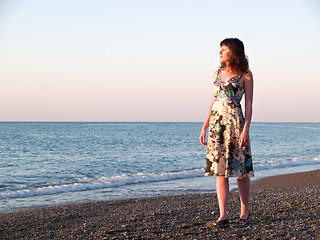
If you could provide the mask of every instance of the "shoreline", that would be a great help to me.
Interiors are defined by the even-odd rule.
[[[303,172],[291,173],[271,176],[260,178],[257,179],[252,181],[251,187],[251,191],[258,190],[271,189],[269,188],[277,189],[292,188],[296,187],[313,186],[320,186],[320,169],[316,169],[318,170],[314,170]]]
[[[280,175],[257,179],[252,181],[250,202],[251,216],[250,222],[244,225],[238,223],[240,204],[237,189],[230,191],[229,212],[230,227],[222,229],[209,228],[206,224],[217,219],[219,210],[217,202],[216,193],[207,193],[149,197],[118,200],[101,201],[40,208],[0,214],[0,239],[9,239],[29,238],[34,239],[42,238],[47,239],[135,239],[198,239],[231,238],[235,239],[244,237],[252,239],[260,238],[279,239],[305,238],[314,239],[320,238],[320,169],[311,171]]]

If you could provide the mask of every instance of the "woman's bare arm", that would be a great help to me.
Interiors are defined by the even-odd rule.
[[[207,127],[208,129],[211,114],[212,108],[213,105],[215,101],[215,97],[214,94],[213,94],[211,102],[209,106],[209,107],[204,123],[202,127],[201,133],[199,139],[201,144],[205,146],[206,144],[207,146],[206,140],[205,142]],[[217,71],[214,72],[214,77],[216,77]]]
[[[253,76],[250,70],[244,77],[245,98],[245,120],[244,127],[240,136],[239,141],[239,146],[242,147],[246,146],[249,142],[249,130],[251,122],[252,114],[253,93]]]

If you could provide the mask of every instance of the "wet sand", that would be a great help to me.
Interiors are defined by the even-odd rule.
[[[209,223],[218,218],[218,207],[215,193],[168,196],[121,200],[84,203],[1,214],[0,219],[0,239],[146,239],[290,239],[320,239],[320,170],[276,176],[252,181],[250,204],[251,217],[248,223],[242,224],[238,222],[240,207],[239,197],[236,190],[230,192],[229,207],[229,226],[225,228],[210,227]]]

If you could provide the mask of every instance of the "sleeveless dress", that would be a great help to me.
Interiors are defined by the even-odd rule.
[[[235,177],[239,179],[246,177],[250,177],[254,176],[250,143],[250,140],[246,147],[240,148],[238,142],[241,133],[244,126],[244,116],[241,107],[240,102],[245,91],[239,76],[234,76],[224,83],[220,80],[220,71],[219,69],[214,81],[214,93],[215,101],[212,107],[211,115],[209,123],[209,129],[207,149],[205,176],[216,176]]]

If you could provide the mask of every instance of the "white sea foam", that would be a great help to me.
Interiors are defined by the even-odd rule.
[[[118,187],[135,184],[155,182],[167,181],[179,179],[183,179],[199,177],[203,176],[204,172],[204,169],[196,169],[192,170],[185,170],[177,172],[164,172],[159,174],[151,173],[140,173],[132,175],[125,175],[109,177],[101,177],[98,179],[94,180],[86,178],[81,179],[77,182],[68,184],[64,184],[58,185],[52,184],[48,186],[35,188],[31,187],[27,189],[23,189],[17,190],[7,191],[0,193],[0,200],[10,199],[15,198],[23,198],[35,196],[48,195],[71,192],[93,190],[107,188],[111,188]]]
[[[42,187],[26,186],[24,188],[17,190],[13,189],[0,192],[0,200],[19,198],[25,198],[35,196],[49,195],[72,192],[94,190],[98,189],[122,187],[128,185],[146,183],[168,181],[180,179],[187,179],[191,178],[202,177],[204,173],[204,168],[199,169],[185,170],[174,172],[163,172],[158,174],[154,173],[139,173],[132,175],[124,175],[108,177],[101,177],[98,179],[94,179],[82,178],[75,182],[61,184],[55,182]],[[297,157],[290,159],[274,160],[257,162],[253,161],[254,169],[256,171],[268,170],[273,168],[282,169],[298,166],[315,165],[320,166],[320,155],[313,157]]]
[[[257,163],[253,162],[254,170],[265,170],[275,168],[287,168],[301,166],[320,165],[320,155],[316,156],[306,157],[296,157],[289,159],[282,159],[265,161]]]

